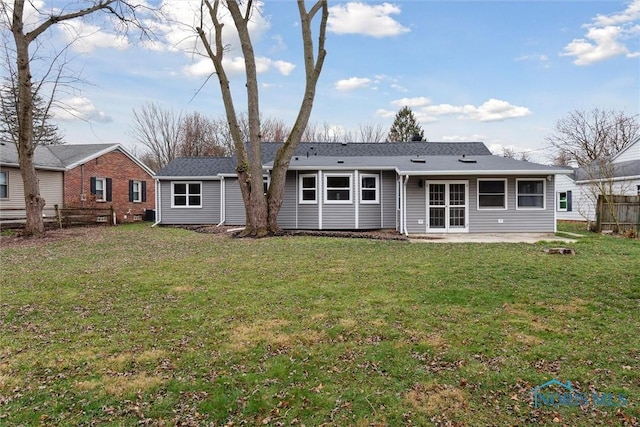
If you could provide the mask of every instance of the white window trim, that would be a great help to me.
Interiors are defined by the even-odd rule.
[[[556,197],[557,211],[562,212],[566,212],[568,207],[568,201],[567,196],[568,198],[568,193],[565,189],[565,191],[557,191],[556,193]],[[564,209],[560,207],[561,196],[560,198],[561,193],[565,193],[565,207]]]
[[[6,188],[6,196],[5,198],[1,198],[0,196],[0,200],[9,200],[9,175],[8,171],[0,171],[0,174],[4,174],[5,178],[5,184],[4,184]]]
[[[353,173],[324,173],[324,204],[353,204]],[[349,200],[328,200],[328,190],[344,190],[346,187],[333,187],[329,188],[327,184],[328,178],[333,177],[349,177],[349,188],[348,186],[349,194]]]
[[[100,178],[96,177],[95,181],[96,185],[96,191],[95,198],[96,202],[106,202],[107,196],[106,198],[107,186],[107,179],[105,178]],[[102,182],[102,194],[101,198],[98,198],[98,182]]]
[[[504,178],[478,178],[476,185],[476,190],[477,210],[488,211],[499,211],[508,210],[508,179]],[[504,207],[480,207],[480,181],[504,181]]]
[[[377,174],[371,174],[363,173],[359,175],[359,182],[360,204],[379,204],[380,202],[379,192],[380,188],[380,176]],[[362,187],[362,180],[365,178],[375,178],[375,188],[366,188]],[[364,190],[369,191],[375,190],[375,200],[363,200],[362,193]]]
[[[312,174],[300,174],[298,177],[299,183],[299,187],[298,204],[318,204],[318,177],[316,173]],[[315,200],[303,200],[303,190],[311,190],[312,188],[304,188],[303,185],[304,178],[315,178],[315,185],[313,189],[315,192]]]
[[[516,198],[515,202],[516,206],[516,210],[546,210],[546,179],[542,178],[522,178],[520,179],[516,179],[516,186],[515,190],[516,194]],[[543,184],[543,194],[542,192],[543,206],[541,207],[520,207],[518,202],[519,198],[518,185],[520,181],[541,181]]]
[[[203,186],[202,181],[173,181],[171,184],[171,208],[182,209],[191,209],[202,208],[203,194]],[[187,184],[187,190],[186,197],[187,205],[175,205],[175,197],[174,190],[176,184]],[[188,205],[189,199],[189,194],[188,190],[189,188],[189,184],[200,184],[200,194],[199,192],[200,200],[200,205]]]
[[[134,197],[133,202],[134,203],[141,203],[142,201],[142,185],[141,181],[138,181],[134,180],[133,183],[133,187],[135,187],[137,183],[138,189],[138,197],[136,200]],[[134,193],[135,195],[135,190]]]

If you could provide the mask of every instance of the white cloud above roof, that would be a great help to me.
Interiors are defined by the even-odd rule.
[[[597,15],[590,24],[582,26],[588,30],[583,38],[575,39],[566,45],[561,55],[574,57],[574,64],[583,66],[592,64],[623,55],[629,58],[639,57],[640,52],[631,52],[626,43],[629,39],[637,39],[640,29],[640,0],[633,0],[623,12],[607,15]]]
[[[404,98],[390,102],[391,104],[398,107],[407,105],[411,108],[415,108],[413,112],[417,120],[423,123],[429,123],[438,121],[438,117],[442,116],[455,115],[458,119],[465,120],[473,120],[481,122],[501,121],[531,115],[532,113],[527,107],[517,106],[513,105],[506,101],[500,100],[494,98],[490,99],[479,106],[469,105],[454,105],[448,104],[426,105],[431,103],[427,97],[418,97],[416,98]],[[379,109],[376,113],[377,117],[385,118],[394,117],[397,112],[384,109]]]
[[[284,76],[289,75],[295,67],[294,64],[284,61],[275,61],[265,57],[256,57],[256,70],[258,74],[266,73],[274,69]],[[212,61],[208,58],[203,58],[183,68],[183,70],[186,75],[197,77],[212,75],[215,71]],[[227,74],[231,76],[236,75],[243,74],[245,70],[244,57],[237,56],[232,58],[223,58],[223,65]]]
[[[96,49],[107,48],[121,50],[129,49],[130,44],[126,36],[122,34],[105,30],[103,27],[92,25],[81,20],[71,20],[65,22],[59,27],[63,35],[66,42],[71,44],[72,49],[78,52],[85,53],[90,53]]]
[[[85,97],[72,97],[57,101],[56,105],[52,109],[52,115],[56,120],[69,121],[74,121],[78,120],[83,121],[87,121],[103,123],[108,123],[113,121],[112,117],[99,110],[92,102],[91,100]]]
[[[354,77],[350,77],[350,78],[337,81],[335,85],[336,90],[341,91],[348,91],[368,86],[372,83],[372,79],[368,78]]]
[[[396,36],[404,34],[411,30],[404,26],[394,19],[391,15],[397,15],[401,13],[400,7],[386,2],[378,5],[372,5],[361,2],[349,2],[345,4],[333,6],[329,8],[329,16],[327,24],[327,31],[339,34],[359,34],[379,38]]]

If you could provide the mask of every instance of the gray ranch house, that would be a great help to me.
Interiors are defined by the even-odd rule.
[[[361,230],[394,229],[403,234],[510,232],[556,232],[555,187],[556,175],[569,174],[572,170],[494,156],[482,142],[447,143],[439,142],[408,142],[399,143],[301,143],[292,159],[287,175],[282,206],[277,220],[283,229],[330,230]],[[245,222],[245,212],[235,169],[235,159],[231,157],[217,158],[177,158],[156,174],[157,224],[166,225],[211,224],[242,226]],[[263,143],[263,178],[266,186],[279,143]]]

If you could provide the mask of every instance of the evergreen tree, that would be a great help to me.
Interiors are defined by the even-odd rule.
[[[398,142],[421,141],[427,141],[424,137],[424,132],[420,125],[417,121],[412,111],[408,106],[404,106],[396,115],[393,123],[387,138],[387,142]]]
[[[12,80],[8,79],[0,86],[0,140],[13,142],[17,144],[18,138],[18,118],[16,109],[17,101],[17,92]],[[34,109],[33,115],[34,145],[48,145],[63,144],[62,137],[59,132],[58,126],[54,125],[50,122],[51,116],[48,109],[48,106],[40,96],[36,95],[33,98]]]

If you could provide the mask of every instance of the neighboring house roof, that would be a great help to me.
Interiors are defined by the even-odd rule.
[[[68,170],[101,156],[112,151],[119,150],[133,161],[150,175],[154,176],[154,172],[132,155],[119,144],[71,144],[67,145],[37,146],[34,152],[34,164],[37,169],[62,170]],[[2,143],[0,153],[0,164],[19,167],[17,147],[12,143]]]
[[[34,163],[37,169],[55,170],[65,171],[65,166],[61,160],[48,150],[42,150],[36,149],[34,153]],[[11,142],[0,143],[0,165],[19,167],[18,151],[16,145]]]
[[[580,168],[576,170],[575,177],[575,181],[590,181],[596,179],[606,180],[613,179],[623,179],[629,177],[636,177],[640,176],[640,159],[632,160],[610,164],[603,167],[606,170],[601,173],[599,168],[595,166],[591,168]]]
[[[625,159],[634,160],[640,160],[640,137],[612,157],[612,162],[617,162],[621,157]]]
[[[447,173],[465,175],[488,175],[498,173],[509,173],[513,175],[571,173],[568,169],[522,161],[492,155],[482,142],[458,143],[426,142],[409,142],[405,143],[301,143],[292,158],[289,169],[296,170],[329,169],[333,170],[350,169],[370,169],[393,170],[403,174],[429,175]],[[235,161],[234,157],[210,157],[206,158],[189,157],[175,159],[155,175],[159,178],[169,179],[193,177],[214,179],[221,175],[235,175]],[[262,143],[263,163],[266,169],[271,169],[276,152],[282,143]]]

